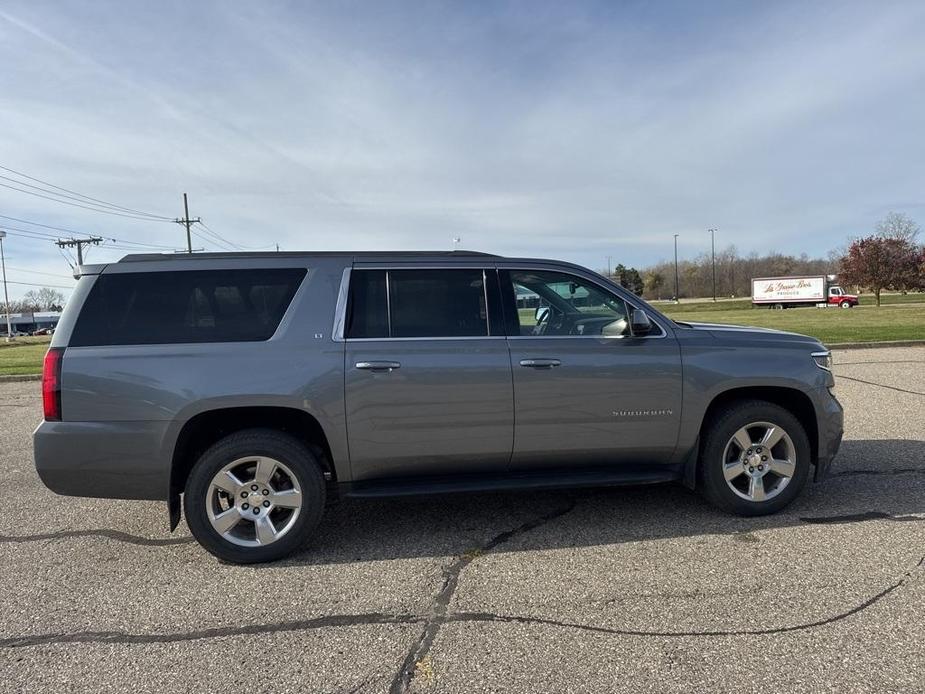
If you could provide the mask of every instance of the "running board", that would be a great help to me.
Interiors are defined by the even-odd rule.
[[[682,476],[681,466],[648,466],[641,468],[599,469],[569,472],[558,471],[545,473],[509,473],[494,475],[400,478],[341,483],[337,485],[339,494],[344,497],[367,498],[511,490],[528,490],[652,484],[679,481]]]

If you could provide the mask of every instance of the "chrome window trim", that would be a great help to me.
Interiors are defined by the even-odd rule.
[[[526,266],[518,264],[499,263],[496,269],[510,271],[524,271],[535,270],[555,272],[580,278],[594,285],[602,291],[618,297],[633,309],[637,309],[645,311],[651,322],[655,324],[662,333],[658,335],[621,335],[617,336],[587,335],[535,336],[524,335],[508,336],[508,339],[588,339],[607,340],[632,338],[633,339],[663,339],[668,337],[668,331],[658,318],[648,312],[645,307],[638,304],[609,287],[603,286],[600,282],[577,273],[570,268],[566,270],[555,266],[540,264],[533,266]]]
[[[603,291],[616,295],[634,309],[647,310],[610,287],[604,286],[599,282],[568,269],[546,264],[527,266],[515,263],[481,263],[475,262],[469,263],[412,265],[381,263],[364,263],[359,267],[355,265],[344,269],[335,310],[334,330],[331,339],[336,342],[416,341],[485,340],[582,339],[609,340],[633,338],[638,340],[647,339],[662,339],[668,337],[669,332],[659,318],[646,311],[650,319],[661,331],[661,335],[625,336],[581,335],[549,336],[498,335],[491,335],[491,326],[488,313],[489,308],[487,292],[486,272],[490,270],[540,270],[576,276],[595,285]],[[434,337],[402,337],[346,338],[344,333],[350,281],[353,269],[361,270],[386,270],[387,297],[389,293],[388,279],[390,270],[428,270],[481,269],[483,276],[483,290],[485,294],[487,330],[489,334],[484,336]],[[390,333],[391,331],[391,314],[390,298],[386,298]]]

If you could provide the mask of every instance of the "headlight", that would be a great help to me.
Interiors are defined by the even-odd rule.
[[[821,351],[819,352],[813,352],[811,355],[817,366],[827,371],[832,371],[832,357],[830,351]]]

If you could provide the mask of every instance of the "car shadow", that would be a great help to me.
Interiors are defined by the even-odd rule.
[[[883,520],[925,523],[925,440],[845,440],[830,477],[819,483],[809,483],[801,496],[786,510],[771,516],[748,518],[726,515],[680,484],[567,490],[484,493],[368,500],[344,500],[331,506],[313,540],[280,564],[309,565],[462,555],[496,547],[499,534],[506,539],[495,551],[549,550],[702,535],[740,535],[747,541],[749,533],[774,528]]]

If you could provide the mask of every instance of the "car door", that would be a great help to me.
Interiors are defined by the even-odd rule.
[[[676,446],[681,413],[681,365],[679,345],[666,328],[653,320],[649,335],[633,335],[630,326],[630,306],[620,295],[589,275],[547,267],[509,266],[499,272],[509,340],[515,397],[515,433],[511,467],[516,470],[530,469],[668,463]]]
[[[480,266],[435,268],[357,266],[352,270],[345,328],[345,397],[351,470],[354,481],[413,475],[442,476],[490,471],[504,472],[511,456],[513,436],[513,391],[507,343],[503,331],[497,274]]]

